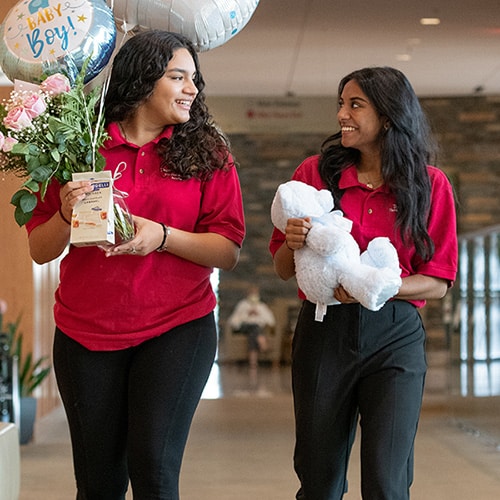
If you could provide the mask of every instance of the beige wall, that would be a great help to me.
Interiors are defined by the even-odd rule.
[[[20,313],[22,317],[20,328],[25,338],[25,348],[33,351],[36,356],[51,355],[53,330],[52,313],[53,291],[54,282],[57,278],[54,274],[54,266],[38,266],[35,273],[29,253],[26,230],[15,223],[13,215],[14,207],[9,203],[13,193],[19,189],[22,180],[12,175],[0,172],[0,297],[8,302],[7,321],[14,321]],[[39,415],[43,415],[59,403],[53,372],[38,391],[39,400],[38,409]],[[11,7],[19,2],[14,0],[2,0],[0,7],[0,20],[4,19]],[[0,100],[8,97],[11,87],[0,87]]]

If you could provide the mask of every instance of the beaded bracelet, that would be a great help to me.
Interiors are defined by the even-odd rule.
[[[59,214],[63,221],[67,223],[69,225],[71,225],[71,223],[64,215],[62,211],[62,209],[60,206],[59,210]]]
[[[170,234],[170,227],[165,225],[165,224],[160,222],[161,227],[162,225],[163,233],[163,237],[162,241],[160,245],[156,250],[156,251],[161,252],[163,252],[167,250],[167,243],[168,237]]]

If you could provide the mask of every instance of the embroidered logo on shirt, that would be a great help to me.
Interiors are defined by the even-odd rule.
[[[389,211],[392,212],[396,212],[398,211],[397,206],[396,204],[393,204],[393,206],[389,208]]]

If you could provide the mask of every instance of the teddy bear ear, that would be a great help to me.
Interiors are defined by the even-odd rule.
[[[271,220],[274,226],[282,232],[284,232],[286,227],[286,222],[288,218],[285,212],[282,198],[278,189],[274,197],[271,207]]]

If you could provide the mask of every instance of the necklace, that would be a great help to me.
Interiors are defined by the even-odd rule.
[[[383,184],[383,178],[380,177],[374,180],[370,180],[368,177],[363,174],[358,174],[358,179],[361,183],[365,184],[368,188],[373,189],[377,188]]]

